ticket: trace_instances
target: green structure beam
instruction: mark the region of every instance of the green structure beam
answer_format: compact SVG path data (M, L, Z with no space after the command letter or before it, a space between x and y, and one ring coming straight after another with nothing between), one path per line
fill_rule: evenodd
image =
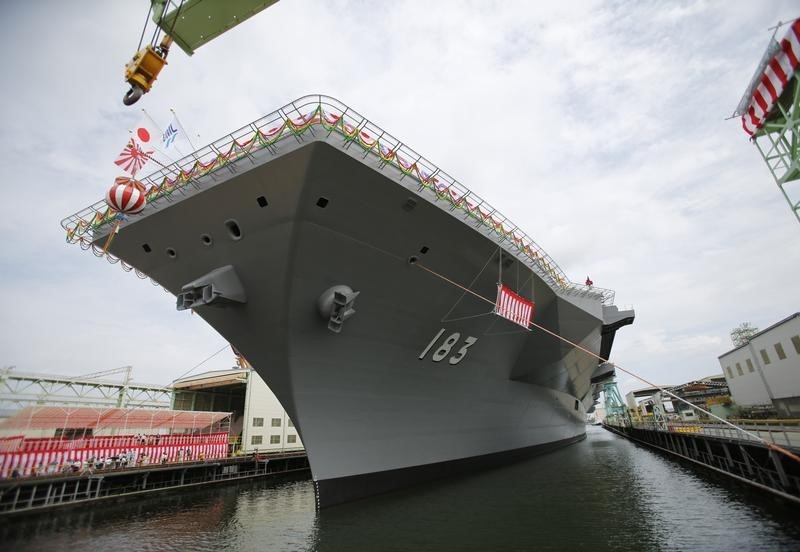
M631 427L632 423L627 406L621 396L617 386L616 381L613 381L603 384L604 401L604 405L606 412L606 422L610 425L626 427Z
M40 374L19 373L7 368L0 371L0 413L8 414L28 406L44 405L51 406L87 406L107 408L114 407L165 408L170 408L172 389L162 386L124 382L119 383L99 379Z
M191 56L196 49L224 33L273 4L278 0L181 0L151 0L153 7L153 19L163 32L171 36L175 42L185 53Z
M785 198L798 222L800 222L800 89L797 82L800 76L797 72L785 89L763 127L753 135L753 141L763 158L781 192Z

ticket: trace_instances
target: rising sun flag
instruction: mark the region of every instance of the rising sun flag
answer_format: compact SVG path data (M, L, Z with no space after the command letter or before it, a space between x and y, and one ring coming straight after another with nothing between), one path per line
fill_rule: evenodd
M135 138L131 138L125 147L114 162L125 171L129 173L133 176L145 166L154 152L151 150L145 151Z

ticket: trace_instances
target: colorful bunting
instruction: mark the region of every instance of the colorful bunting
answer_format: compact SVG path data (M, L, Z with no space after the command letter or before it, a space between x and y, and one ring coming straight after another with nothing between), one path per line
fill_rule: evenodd
M498 234L506 238L523 254L535 262L549 278L563 289L583 287L569 282L557 266L551 264L547 255L535 249L533 243L527 237L518 235L516 227L506 227L506 221L494 218L495 211L482 208L483 202L477 200L460 186L444 183L432 173L401 155L398 151L402 144L397 143L387 144L381 142L381 137L372 135L364 126L365 120L348 121L345 114L325 111L320 103L312 111L298 117L280 115L283 122L264 131L259 127L249 139L233 139L227 151L217 153L215 157L205 163L196 158L190 168L172 166L178 174L172 178L165 177L160 184L153 184L147 189L146 196L147 203L170 195L185 186L192 180L210 173L263 148L271 148L279 141L290 136L300 136L313 126L319 125L329 132L338 132L346 141L356 143L366 152L374 151L384 163L389 164L398 169L405 175L415 178L421 186L434 192L437 198L448 202L455 208L462 209L467 216L488 227ZM83 249L96 249L90 239L82 237L86 232L95 230L114 220L115 214L113 210L107 209L102 212L97 209L90 220L80 219L67 228L67 242L80 244ZM118 262L113 256L108 255L110 262ZM124 268L129 271L133 268L123 264Z

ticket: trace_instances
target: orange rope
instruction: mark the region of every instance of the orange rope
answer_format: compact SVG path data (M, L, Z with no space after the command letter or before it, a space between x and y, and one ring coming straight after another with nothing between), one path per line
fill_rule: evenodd
M695 409L700 411L721 422L759 441L769 448L775 450L800 463L800 457L788 450L773 443L770 443L763 438L719 417L652 383L615 363L611 363L616 368L654 388L658 389L662 392L686 404ZM603 362L609 362L609 360L532 321L528 325L541 330L550 335ZM415 265L432 274L490 304L495 305L495 302L482 296L477 293L417 262Z
M118 232L122 221L117 221L117 222L112 230L109 235L103 248L101 256L106 255L108 250L109 249L114 238Z

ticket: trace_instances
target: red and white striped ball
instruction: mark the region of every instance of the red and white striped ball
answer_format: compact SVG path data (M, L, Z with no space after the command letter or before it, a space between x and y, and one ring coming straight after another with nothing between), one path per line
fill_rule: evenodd
M114 184L109 190L106 196L106 203L114 210L124 214L133 214L141 212L144 208L146 204L145 189L144 185L140 182L127 177L117 177Z

